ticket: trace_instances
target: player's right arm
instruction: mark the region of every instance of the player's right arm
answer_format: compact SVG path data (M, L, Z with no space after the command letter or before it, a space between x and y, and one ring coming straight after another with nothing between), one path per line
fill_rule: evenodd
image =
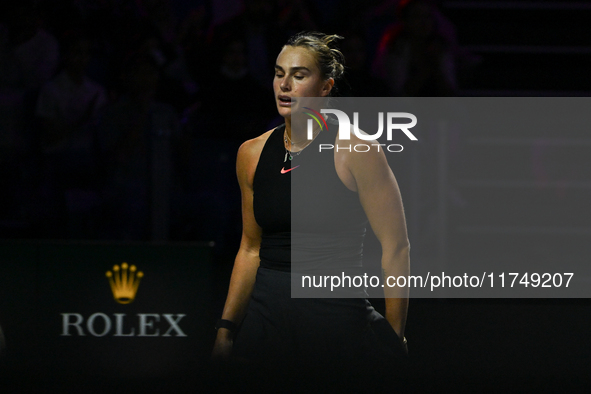
M238 324L242 321L254 286L256 274L260 262L259 253L262 230L256 222L253 209L253 181L256 168L263 147L270 133L270 131L257 138L243 143L239 149L237 159L237 175L241 191L242 201L242 217L243 227L240 247L235 260L226 301L221 318ZM230 355L233 342L233 335L231 331L221 327L218 331L212 355L215 359L227 359Z

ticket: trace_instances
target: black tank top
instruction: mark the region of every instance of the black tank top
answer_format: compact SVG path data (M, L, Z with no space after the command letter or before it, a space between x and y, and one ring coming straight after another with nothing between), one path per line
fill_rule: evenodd
M348 189L339 178L334 165L334 150L325 149L318 151L321 144L334 145L339 123L328 118L328 130L322 130L311 144L298 154L294 152L292 161L287 158L284 143L284 135L285 125L279 126L271 133L261 153L253 181L253 208L256 221L263 230L260 251L261 266L289 272L292 263L307 271L322 271L337 264L352 267L361 267L363 240L366 228L367 218L358 198L358 194Z

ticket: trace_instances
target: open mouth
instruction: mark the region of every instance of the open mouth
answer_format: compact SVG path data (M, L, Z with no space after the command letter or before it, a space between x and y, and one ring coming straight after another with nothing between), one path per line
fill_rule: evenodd
M288 105L294 103L295 101L294 99L288 96L281 95L277 97L279 101L282 105Z

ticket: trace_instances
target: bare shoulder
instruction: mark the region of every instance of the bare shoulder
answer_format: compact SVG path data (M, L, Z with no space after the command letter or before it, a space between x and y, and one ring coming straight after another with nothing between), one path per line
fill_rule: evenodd
M354 133L352 124L350 127L350 140L341 139L338 134L335 143L338 149L335 148L335 167L339 177L346 187L353 191L358 192L360 180L374 177L390 170L383 151L383 143L381 146L378 141L370 138L368 134L360 130L360 134L369 139L362 139Z
M366 168L369 166L382 165L385 159L384 148L384 144L380 144L377 140L371 139L371 136L362 130L357 131L366 139L361 138L353 131L353 125L350 125L350 140L343 140L337 135L336 143L339 147L338 151L335 151L336 156L336 161L345 164L350 170L354 167L361 166Z
M256 169L261 153L266 142L271 134L276 129L272 129L255 138L245 141L239 148L237 156L237 173L240 181L244 180L249 184L251 184L254 177L254 173Z

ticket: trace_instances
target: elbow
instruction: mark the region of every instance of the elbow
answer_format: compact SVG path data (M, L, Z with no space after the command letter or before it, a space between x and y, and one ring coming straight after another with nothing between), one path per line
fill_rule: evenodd
M407 239L385 244L382 245L382 253L383 257L387 260L391 260L400 261L400 259L408 260L410 251L410 243Z
M405 240L398 241L395 245L394 250L396 254L409 254L410 250L410 243L407 237Z
M405 233L405 235L400 235L385 237L381 237L377 235L383 250L410 250L410 243L408 237Z

